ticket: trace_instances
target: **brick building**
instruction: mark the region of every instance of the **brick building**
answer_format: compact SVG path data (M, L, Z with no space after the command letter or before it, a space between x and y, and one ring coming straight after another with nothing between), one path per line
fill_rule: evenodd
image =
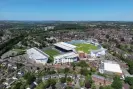
M111 85L113 81L112 79L108 79L102 76L96 75L92 75L92 79L96 85L104 86L109 85Z

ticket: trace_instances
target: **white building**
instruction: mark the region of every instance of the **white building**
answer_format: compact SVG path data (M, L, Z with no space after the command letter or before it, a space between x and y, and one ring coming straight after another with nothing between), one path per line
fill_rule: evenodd
M116 74L122 75L122 69L121 71L120 65L115 62L109 61L104 61L106 62L101 62L101 64L99 68L99 72L103 74L103 73Z
M30 59L32 59L33 62L36 63L46 64L48 60L48 58L49 56L37 48L35 47L27 50L27 54Z
M90 56L95 58L96 57L102 56L106 54L106 49L102 48L101 48L97 50L91 50L90 52Z
M44 27L45 31L49 30L50 29L54 29L56 27L54 26L48 26Z
M78 54L77 54L73 52L69 52L69 53L62 54L60 55L54 56L54 64L62 63L73 62L78 60Z
M63 42L60 42L53 45L64 50L68 51L75 50L76 46L74 46L74 45Z

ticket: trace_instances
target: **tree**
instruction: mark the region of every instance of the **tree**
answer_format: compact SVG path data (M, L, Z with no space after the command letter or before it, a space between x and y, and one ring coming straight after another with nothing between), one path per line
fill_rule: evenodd
M60 78L60 82L63 83L67 82L66 81L66 79L67 78L64 77Z
M88 67L88 64L84 61L80 61L78 64L78 66L83 67Z
M68 86L64 89L74 89L72 87Z
M25 37L23 36L25 35L19 35L21 36L17 36L9 40L2 44L0 44L0 51L1 49L0 54L1 55L9 50L16 44Z
M133 85L129 87L131 88L129 89L133 89Z
M16 63L17 68L19 69L23 66L25 65L21 63Z
M128 61L127 64L128 62L129 70L128 70L132 75L133 73L133 61Z
M27 81L27 84L30 84L35 81L36 77L31 73L29 72L25 74L24 77Z
M27 83L30 84L34 82L36 78L34 75L30 75L27 80Z
M48 74L55 74L57 72L53 70L51 71L49 71Z
M108 33L106 36L107 40L109 37Z
M96 72L96 68L91 68L91 72Z
M114 80L111 86L115 89L122 89L122 82L119 76L115 76L114 79Z
M26 89L26 83L25 83L21 85L20 88L21 89Z
M55 79L51 79L50 81L50 85L53 86L56 84L56 80Z
M88 74L85 78L85 81L90 83L91 85L93 82L92 77L89 75Z
M96 86L93 84L92 83L91 89L96 89Z
M51 55L48 60L48 63L52 63L53 61L53 57Z
M104 89L115 89L110 86L105 86Z
M114 89L110 86L104 86L106 87L100 86L99 89Z
M133 77L126 77L125 80L125 82L132 86L133 86Z
M56 83L56 80L54 79L48 79L45 85L46 89L47 88L51 86L54 87Z
M70 77L68 77L67 80L67 82L72 82L72 78Z
M65 74L69 73L70 69L69 68L65 68L64 71Z
M44 89L45 88L45 84L42 82L35 88L38 89Z
M77 63L72 62L71 64L73 68L73 70L75 70L76 64Z
M21 82L17 82L15 86L15 87L12 88L14 89L20 89L20 86L23 84Z
M86 84L83 83L85 82L81 80L79 81L80 87L82 87Z
M133 74L133 67L129 67L129 73Z
M31 73L29 72L24 75L24 79L27 79Z
M88 88L86 89L91 88L91 83L87 81L86 83L85 81L85 87Z
M88 72L90 71L86 69L88 68L82 68L80 71L81 75L87 76L90 72Z
M100 86L99 89L104 89L104 87L102 86Z
M44 86L44 89L47 88L51 87L50 86L50 82L47 80Z
M73 62L70 64L74 67L77 65L75 64L77 63Z

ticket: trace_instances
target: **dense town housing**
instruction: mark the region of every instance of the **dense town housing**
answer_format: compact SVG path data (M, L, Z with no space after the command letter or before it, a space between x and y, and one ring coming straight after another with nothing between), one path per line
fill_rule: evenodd
M133 23L131 22L88 22L80 21L74 22L76 21L64 22L60 21L48 23L38 22L24 22L4 21L0 21L0 58L0 89L132 89L133 85L132 83L133 79L133 56L132 52L133 46L132 47L133 41Z

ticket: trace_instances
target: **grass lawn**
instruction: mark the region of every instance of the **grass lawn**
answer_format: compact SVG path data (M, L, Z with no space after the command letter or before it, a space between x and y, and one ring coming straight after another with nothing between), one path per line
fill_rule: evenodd
M80 43L78 44L73 44L78 47L75 49L78 51L82 51L86 53L89 53L91 51L89 50L94 50L99 49L97 47L91 44Z
M52 49L48 49L48 50L43 51L50 56L52 56L52 57L56 55L61 54L56 50Z
M19 52L24 51L26 50L22 49L13 49L13 51Z
M52 49L48 49L48 50L43 51L50 56L49 57L48 63L50 63L54 61L53 56L60 54L57 50Z

